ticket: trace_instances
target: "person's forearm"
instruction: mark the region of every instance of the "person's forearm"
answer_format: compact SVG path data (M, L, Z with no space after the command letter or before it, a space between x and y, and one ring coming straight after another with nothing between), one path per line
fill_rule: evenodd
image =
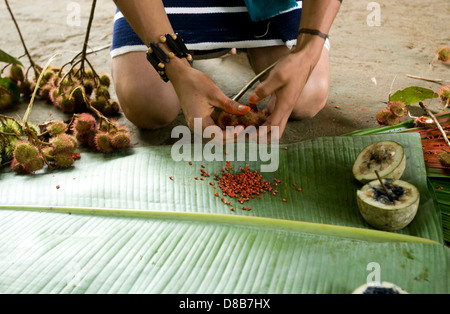
M151 42L158 42L160 36L167 33L174 33L161 0L114 0L116 5L122 13L130 25L143 42L147 45Z
M302 5L302 14L299 28L299 32L303 29L316 30L324 34L328 34L331 28L331 26L338 12L342 2L338 0L303 0ZM313 51L321 52L324 43L324 39L316 35L312 35L307 33L298 33L297 43L295 51L301 50L307 46Z
M148 46L150 42L158 43L161 35L170 34L174 33L173 29L168 18L161 0L114 0L115 3L135 32L145 44ZM166 64L166 74L173 83L182 73L182 69L190 66L186 59L173 58L170 62ZM169 52L168 48L161 44L160 47L165 53Z

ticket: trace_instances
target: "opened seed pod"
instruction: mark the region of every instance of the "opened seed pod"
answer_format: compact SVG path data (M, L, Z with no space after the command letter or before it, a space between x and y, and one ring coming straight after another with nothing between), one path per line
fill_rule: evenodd
M399 143L392 141L378 141L366 147L360 152L355 161L352 169L354 177L359 181L364 184L373 180L378 179L374 171L377 170L381 178L385 178L398 179L402 176L406 166L406 157L404 149Z
M382 179L383 185L377 180L372 181L362 187L357 193L357 204L360 212L364 219L372 226L378 229L389 231L393 231L402 229L408 225L414 218L417 212L420 200L420 195L418 189L413 185L405 181L388 179Z
M360 286L353 291L352 294L408 294L408 293L398 286L390 282L382 281L380 282L369 282Z

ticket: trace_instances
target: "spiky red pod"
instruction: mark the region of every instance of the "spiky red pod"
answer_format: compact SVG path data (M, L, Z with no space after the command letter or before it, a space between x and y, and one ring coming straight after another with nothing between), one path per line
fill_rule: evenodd
M99 96L92 99L91 104L93 107L103 113L105 107L108 103L108 99L107 99L103 96Z
M11 163L11 167L12 171L13 171L20 174L26 174L28 173L26 169L24 168L23 164L19 162L14 158L13 159Z
M107 87L100 85L95 90L96 97L98 97L102 96L106 98L107 99L111 98L110 97L109 89Z
M47 126L47 130L51 136L55 136L62 133L65 133L67 130L68 125L65 122L61 121L57 121L53 122Z
M437 53L437 57L439 61L446 63L450 61L450 46L443 46L439 48L436 53Z
M90 78L88 79L93 79L94 77L94 73L92 69L91 68L87 68L86 70L85 68L85 77Z
M129 132L124 131L120 131L110 135L111 137L111 144L114 148L119 149L125 148L129 146L131 141L130 134Z
M50 143L52 144L53 151L55 154L62 153L72 153L76 150L77 146L77 142L75 138L67 133L63 133L56 136L55 136L50 139Z
M393 115L400 118L404 116L406 112L406 104L400 101L393 101L388 103L388 108Z
M450 85L444 85L438 90L437 94L439 95L439 99L444 103L448 103L450 98Z
M35 159L31 161L24 164L23 163L23 167L27 173L32 173L41 169L44 167L44 160L41 155L38 155Z
M56 107L57 105L57 99L59 95L60 97L60 89L57 87L55 86L50 90L49 95L50 100Z
M119 112L120 108L118 102L110 99L111 100L108 100L106 104L101 111L104 115L108 116L112 116L117 114Z
M1 89L0 90L0 109L10 109L13 104L13 99L12 94L9 90Z
M95 136L94 139L96 149L101 152L106 153L110 153L114 151L114 147L112 146L110 134L108 132L102 131L98 131Z
M55 100L54 105L66 113L73 113L75 109L76 104L74 99L72 98L68 99L70 98L64 94L63 95L59 95Z
M376 114L376 121L381 125L386 125L390 126L398 124L400 122L400 118L396 116L388 109L383 109Z
M246 114L241 116L239 116L237 117L238 121L238 124L245 126L243 127L252 126L257 126L258 122L259 124L259 119L255 112L251 111Z
M50 84L45 84L40 87L39 86L38 94L41 98L46 100L50 100L50 91L52 90L53 86Z
M443 151L436 154L436 157L441 164L442 166L446 167L450 167L450 153L446 151Z
M74 162L74 159L72 154L70 153L59 153L54 155L54 162L57 167L64 168L70 167Z
M87 96L91 96L91 95L93 92L95 87L95 83L93 79L84 79L82 83L83 86L86 94Z
M21 81L18 85L20 93L23 94L24 97L29 98L31 95L33 91L34 87L32 84L32 82L27 80Z
M54 156L53 147L51 146L44 146L46 147L42 148L42 152L45 156L46 158L50 158L51 160Z
M20 163L25 163L31 161L37 157L38 155L38 150L35 146L30 143L26 141L20 141L15 144L13 155L16 160Z
M393 114L388 109L385 109L378 111L375 117L376 120L378 124L383 125L385 125L388 118L388 117Z
M76 132L80 132L83 133L88 132L96 128L96 119L91 114L87 113L79 113L81 114L77 114L75 118L72 126L72 130Z
M239 124L238 117L235 115L228 113L224 111L221 111L217 117L216 124L222 129L226 129L227 126L235 126Z
M10 69L9 77L14 81L16 82L20 82L24 80L24 73L23 69L20 65L14 64L13 64Z
M106 123L101 123L103 124L99 125L99 131L110 132L114 132L118 127L119 129L120 125L117 121L118 120L110 119L109 120L110 124Z
M99 80L101 85L106 87L109 88L111 81L111 80L108 74L104 73L99 75Z

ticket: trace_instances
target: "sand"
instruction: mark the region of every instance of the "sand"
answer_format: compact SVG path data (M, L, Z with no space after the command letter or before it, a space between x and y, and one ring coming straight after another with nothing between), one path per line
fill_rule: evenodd
M331 71L331 86L327 105L315 118L299 121L290 121L281 142L290 143L325 136L337 136L348 132L377 126L374 114L385 107L389 94L409 86L420 86L437 90L441 85L407 77L407 74L430 78L450 80L450 64L436 63L431 69L428 64L434 58L437 47L450 44L450 33L447 28L450 15L450 2L446 0L434 0L425 2L416 0L386 0L377 2L361 1L344 1L330 33L331 47L330 57ZM72 59L82 48L92 1L85 0L71 1L66 0L54 1L10 0L10 5L18 22L27 46L35 61L42 66L55 52L61 55L53 62L59 66ZM229 57L195 62L195 66L209 74L222 90L231 97L241 89L254 75L244 53ZM88 47L98 52L88 55L97 72L110 72L109 46L112 39L112 26L115 8L114 1L98 0ZM118 120L132 129L133 146L166 144L171 142L170 134L174 125L185 124L182 113L171 125L159 130L142 131L130 124L123 115ZM24 51L17 32L3 1L0 4L0 28L2 32L0 48L17 57L23 55ZM29 121L39 124L52 119L66 119L70 116L63 114L53 106L40 101L36 101ZM23 101L19 106L5 114L22 117L28 103ZM436 112L442 111L442 105L435 99L427 104ZM72 18L73 9L80 7L80 24ZM372 4L379 8L379 26L373 18L374 12ZM422 114L414 104L411 108L411 114ZM22 61L28 65L28 60L23 56ZM245 103L249 93L240 101Z

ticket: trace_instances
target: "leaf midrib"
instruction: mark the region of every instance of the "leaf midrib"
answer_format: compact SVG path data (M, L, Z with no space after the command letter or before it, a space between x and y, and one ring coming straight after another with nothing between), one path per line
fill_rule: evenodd
M225 224L239 226L260 228L299 233L306 233L320 235L346 238L372 242L403 242L414 243L435 244L440 245L441 243L425 238L397 233L370 229L318 223L263 217L249 216L236 216L224 214L183 212L167 211L142 210L120 209L81 207L51 206L34 206L12 205L1 205L0 210L16 210L40 212L100 216L166 220L185 221L205 223Z

